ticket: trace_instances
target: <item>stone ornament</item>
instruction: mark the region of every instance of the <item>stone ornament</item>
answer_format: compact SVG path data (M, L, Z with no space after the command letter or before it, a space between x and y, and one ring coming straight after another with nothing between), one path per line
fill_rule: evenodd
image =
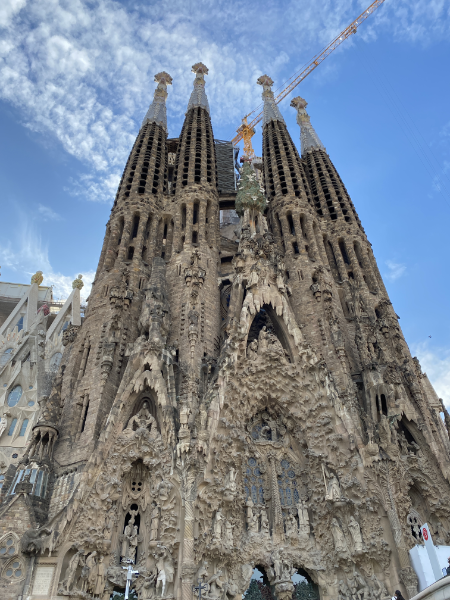
M44 278L43 276L43 272L41 271L37 271L31 278L31 284L37 284L39 287L42 283Z

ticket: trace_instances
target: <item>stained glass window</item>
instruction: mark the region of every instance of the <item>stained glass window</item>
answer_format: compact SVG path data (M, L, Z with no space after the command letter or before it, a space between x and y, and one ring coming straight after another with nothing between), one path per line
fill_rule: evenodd
M250 494L254 504L264 504L263 481L262 474L256 458L249 458L244 479L244 489L247 500Z
M292 506L297 504L299 500L299 496L295 472L292 468L288 460L284 459L281 462L282 473L278 477L278 482L281 505L284 506Z
M14 418L11 422L11 424L8 432L8 436L12 436L17 423L17 418Z
M9 359L13 349L11 348L7 348L3 353L0 359L0 367L4 366L7 362Z
M21 428L19 433L19 437L24 436L28 425L29 420L28 419L24 419L24 420L22 423Z
M7 402L9 407L13 407L16 406L20 399L23 393L21 385L17 385L9 392L8 396L8 400Z

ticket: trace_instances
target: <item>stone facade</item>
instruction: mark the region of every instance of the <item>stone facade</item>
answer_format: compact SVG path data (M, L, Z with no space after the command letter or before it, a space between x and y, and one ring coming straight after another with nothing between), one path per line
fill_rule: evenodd
M309 120L304 99L294 99L302 134L302 151L299 155L274 100L269 76L260 77L264 101L263 160L245 158L237 194L218 192L214 140L205 88L206 66L197 62L193 89L180 138L168 140L165 103L170 75L158 73L156 94L128 159L109 220L84 324L68 330L61 364L17 471L23 475L4 487L1 515L5 554L12 543L19 577L0 575L1 597L104 599L124 597L127 565L132 565L131 588L138 599L191 600L200 593L208 600L239 600L248 589L249 598L363 600L387 598L397 588L409 599L417 593L417 581L407 550L421 542L419 522L426 520L441 543L450 544L449 417L416 360L411 357L360 221L344 185ZM49 487L39 503L32 499L32 469L45 471ZM219 216L220 209L231 211L235 200L239 223ZM264 577L249 588L255 567Z

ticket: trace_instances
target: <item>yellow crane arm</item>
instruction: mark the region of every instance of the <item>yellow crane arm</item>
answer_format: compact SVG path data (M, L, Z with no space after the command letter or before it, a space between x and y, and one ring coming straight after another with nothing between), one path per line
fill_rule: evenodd
M351 35L356 33L357 28L386 0L375 0L366 10L345 29L318 55L316 55L305 69L283 90L276 96L275 101L278 104L282 100L322 62L346 39ZM232 141L234 146L244 138L244 152L248 155L253 153L251 146L251 137L253 136L255 126L262 120L263 110L249 123L247 121L248 114L243 120L241 125L237 130L237 134Z

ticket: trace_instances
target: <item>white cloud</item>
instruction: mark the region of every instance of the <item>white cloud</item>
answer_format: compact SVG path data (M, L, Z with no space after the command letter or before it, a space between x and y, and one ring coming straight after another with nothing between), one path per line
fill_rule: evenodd
M213 122L230 123L230 138L243 115L260 103L260 90L255 83L258 76L266 72L274 78L277 87L318 50L326 44L357 16L367 3L359 0L322 0L312 3L307 0L254 1L243 4L237 0L200 0L194 3L183 0L156 0L149 5L145 2L133 3L132 9L114 0L45 0L3 0L0 4L0 98L18 109L24 124L30 129L55 138L67 152L89 166L90 171L85 181L74 182L73 192L94 200L112 202L117 182L154 89L153 74L166 69L175 80L169 93L168 106L170 135L178 135L192 85L191 65L201 59L210 69L207 85ZM395 39L429 44L448 37L450 20L446 0L398 0L384 5L358 30L365 40L372 41L379 32L388 32ZM338 51L345 51L353 45L350 38Z
M41 218L42 219L46 221L50 220L57 221L62 220L62 219L61 215L60 215L54 211L49 207L39 204L38 209L39 214Z
M53 296L55 300L66 299L72 291L72 282L77 277L79 272L71 275L65 275L54 271L48 256L48 249L42 242L41 237L37 234L32 225L23 219L22 227L13 249L11 243L4 244L0 243L0 264L17 272L19 279L24 279L24 273L27 277L23 283L29 283L31 276L38 270L43 271L44 279L43 285L53 286ZM82 299L86 299L90 293L95 272L90 270L82 273L85 285L81 292Z
M443 348L431 349L428 341L412 346L413 353L417 355L421 364L422 371L426 373L430 381L435 389L438 396L443 399L447 407L450 409L450 348Z
M397 263L391 260L386 260L386 264L389 270L386 276L386 278L392 281L395 281L401 277L405 273L406 269L406 265L401 263Z

